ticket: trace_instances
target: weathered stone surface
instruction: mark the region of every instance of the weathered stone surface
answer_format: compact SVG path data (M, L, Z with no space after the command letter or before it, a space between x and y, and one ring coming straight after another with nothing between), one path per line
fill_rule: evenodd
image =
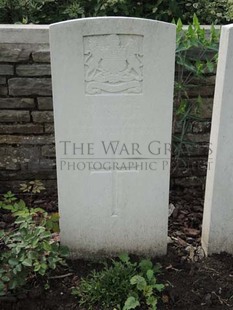
M32 114L33 122L40 123L49 123L54 121L53 116L53 112L49 111L35 111L30 114Z
M6 77L0 77L0 85L2 85L6 84Z
M34 99L32 98L0 98L0 109L33 109L35 106Z
M44 125L45 130L45 134L46 133L50 134L48 133L54 133L54 124L48 124L50 123Z
M55 159L48 159L40 158L40 159L35 161L31 161L29 164L29 169L32 171L47 171L54 170L56 168L56 164Z
M30 120L30 113L27 111L8 110L7 110L4 110L0 111L0 122L29 122Z
M36 51L32 53L32 57L34 62L45 63L49 63L50 61L50 51L48 50L38 50L40 51Z
M0 64L0 75L5 75L3 76L12 75L14 74L14 69L13 65L4 64Z
M46 146L42 146L41 150L42 152L42 156L48 157L55 158L55 146L51 146L45 145Z
M7 146L9 147L3 146L5 147L0 147L0 167L1 169L10 170L17 170L22 167L26 165L27 166L30 161L33 161L40 158L40 151L39 147L29 147L21 146L17 147Z
M204 133L206 134L187 134L187 139L191 141L192 142L198 143L201 142L209 142L210 138L210 134L208 133Z
M207 175L202 232L202 246L207 254L211 254L225 252L233 254L233 167L232 163L233 157L233 91L232 83L233 77L233 24L221 27L221 33L220 46L218 58L218 67L217 71L212 123L211 132L210 143L213 153L208 157L212 158L213 163L212 168L208 170Z
M9 94L13 96L23 96L32 95L51 96L52 94L51 83L51 79L49 78L13 78L8 81L9 85Z
M3 169L12 171L16 171L21 169L21 167L20 163L16 162L12 162L11 159L12 158L8 159L7 159L3 157L1 157L0 160L0 169Z
M14 171L6 170L6 169L4 170L0 169L0 179L3 180L13 180L15 176L16 178L17 176L20 172L21 171ZM11 189L13 188L15 187L11 187Z
M38 124L19 124L9 125L3 124L5 125L0 125L0 133L3 134L12 134L16 133L27 134L42 134L43 132L43 126Z
M183 158L177 159L172 161L171 176L174 177L182 177L199 176L204 176L206 175L207 165L207 158L197 158L193 157L195 158Z
M49 169L38 170L38 168L35 170L32 169L31 164L33 160L33 159L26 164L26 168L16 172L12 171L0 170L0 182L3 180L7 181L11 180L13 181L22 179L24 182L20 182L25 184L25 181L30 180L35 180L35 178L40 180L45 184L46 180L56 180L56 170L55 168ZM12 190L12 188L17 188L16 184L12 182L13 186L11 186L10 190ZM21 163L21 169L25 165ZM54 188L56 191L56 186ZM0 191L2 190L0 187Z
M193 176L189 177L181 178L175 178L174 181L175 186L179 186L184 188L193 187L204 187L205 183L205 177Z
M175 123L175 128L173 128L173 130L175 134L180 133L183 131L183 123L178 121ZM192 131L192 126L190 122L189 124L187 124L185 132L187 133L191 133ZM173 124L174 126L174 123Z
M53 110L53 104L52 97L39 97L37 98L38 104L38 109L41 110Z
M205 85L214 86L215 84L215 80L216 76L214 75L210 75L212 76L205 76L202 78L192 78L192 84L199 85L199 86L201 85Z
M213 103L213 98L202 98L201 103L202 104L198 104L198 109L199 113L198 116L200 116L202 118L211 119L212 115ZM188 101L193 104L194 110L192 111L194 114L194 115L196 114L195 110L197 106L197 104L195 104L197 101L197 99L191 99Z
M0 34L1 42L20 45L29 45L36 46L35 50L42 49L42 47L48 47L49 39L48 25L30 24L24 25L26 24L1 24L0 27ZM16 9L21 9L20 4L19 6L17 1L17 5L18 5ZM27 0L26 2L22 2L22 5L28 3ZM15 2L8 2L13 4ZM35 3L37 2L39 1L35 1Z
M208 142L203 143L203 142L201 143L195 143L189 144L187 143L183 145L182 152L182 156L186 157L186 158L194 156L202 156L207 157L210 152L211 154L211 145L210 147Z
M9 145L10 146L0 146L0 154L1 158L2 156L15 158L15 160L17 160L28 157L28 158L32 158L32 156L37 157L38 157L40 153L39 150L39 146L17 146L17 147ZM29 160L25 161L28 162L28 161Z
M212 85L215 86L216 76L217 75L213 75L213 76L206 77L206 82L208 85Z
M200 121L201 122L195 121L193 121L192 124L192 132L195 133L199 133L197 134L204 133L209 133L210 131L211 126L211 122L209 121L202 122Z
M96 18L92 19L82 19L50 26L51 52L53 59L53 79L55 108L57 155L60 200L59 204L61 215L61 238L73 251L75 255L101 254L112 255L123 251L155 255L165 253L167 245L167 234L170 152L167 156L167 168L163 170L162 165L155 171L121 168L117 171L111 168L107 171L102 168L97 171L92 169L79 172L74 170L79 160L73 160L74 155L70 153L65 161L60 141L81 141L85 144L91 140L96 147L96 159L106 156L99 145L100 141L118 140L131 142L136 141L141 145L147 145L156 138L164 143L171 140L171 128L175 50L175 29L174 25L148 20L124 18ZM126 165L133 159L126 155L124 159ZM75 188L75 194L70 191L71 187ZM146 150L143 156L150 157Z
M214 86L206 86L194 85L190 85L188 91L188 95L191 97L198 97L200 95L202 97L213 97L214 93Z
M38 136L27 136L9 135L0 135L0 144L19 144L25 145L23 144L34 145L53 144L54 142L54 137L52 136L44 136L46 135Z
M8 90L6 86L1 86L0 84L0 95L6 96L8 94Z
M20 45L16 44L7 44L1 43L0 48L0 62L14 62L25 61L29 60L30 52L31 54L31 49L25 43L25 46Z
M16 66L16 74L19 76L47 76L51 75L51 69L49 64L26 64L24 65L20 65ZM1 66L0 68L1 70Z

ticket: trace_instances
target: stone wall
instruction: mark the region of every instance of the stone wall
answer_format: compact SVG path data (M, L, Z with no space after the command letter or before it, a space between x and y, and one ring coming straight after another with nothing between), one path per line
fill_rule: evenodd
M30 26L0 25L0 152L0 192L11 190L17 193L19 184L26 180L40 179L44 182L47 188L52 190L56 188L56 173L55 160L53 115L50 62L48 26ZM198 186L203 187L205 179L211 116L214 87L214 76L210 76L204 81L202 86L194 85L190 90L189 94L193 101L197 95L197 90L201 92L203 99L200 109L201 120L193 120L188 129L187 139L192 143L186 147L185 156L181 157L178 166L173 159L172 166L172 177L171 181L172 187L179 187ZM173 132L180 133L181 129L177 123Z
M48 28L47 26L10 26L2 25L0 28L0 136L0 184L1 192L10 189L16 192L20 183L24 180L42 179L49 188L56 188L56 178L54 144L54 135L51 79Z
M208 154L212 152L209 144L212 112L214 92L215 82L215 75L204 78L203 86L198 85L193 85L193 90L189 91L190 101L197 102L197 97L200 91L202 99L197 111L193 111L193 119L189 119L187 123L187 128L185 131L184 142L181 148L182 150L181 155L179 155L177 161L174 156L172 157L171 174L171 188L177 188L198 187L204 190L205 184L205 179L207 170L212 168L211 156L208 164ZM182 137L182 131L181 124L178 122L173 125L173 133L179 137ZM193 105L197 108L197 103Z

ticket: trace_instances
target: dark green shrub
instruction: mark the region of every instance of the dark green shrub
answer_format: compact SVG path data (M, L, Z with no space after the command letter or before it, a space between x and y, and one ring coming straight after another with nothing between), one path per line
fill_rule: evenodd
M0 0L0 23L31 23L48 24L69 19L97 16L125 16L140 17L161 20L170 22L174 19L182 18L182 21L187 24L191 22L194 13L197 15L201 23L205 24L220 23L226 23L232 19L232 7L231 0L219 0L215 1L203 0L195 0L194 2L190 0L185 1L181 0L150 0L146 1L124 0Z
M204 0L193 0L195 1L187 0L189 1L185 1L185 5L182 10L183 12L182 21L188 23L190 23L194 14L198 17L200 23L205 25L212 24L225 24L229 22L231 18L230 15L230 10L229 1L227 0L218 0L214 1Z

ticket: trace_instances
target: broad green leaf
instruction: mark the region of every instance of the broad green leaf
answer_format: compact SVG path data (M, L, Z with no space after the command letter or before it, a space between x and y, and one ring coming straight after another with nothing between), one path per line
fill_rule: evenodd
M51 250L51 246L48 242L44 242L42 243L43 245L43 249L48 252L52 251Z
M155 296L152 296L148 297L146 302L148 306L149 305L153 307L152 309L156 309L157 302L157 298Z
M17 272L21 272L22 270L22 266L23 265L19 264L15 267L15 269Z
M7 204L8 205L3 205L2 208L6 210L12 211L14 209L13 205Z
M162 284L155 284L154 287L156 289L160 292L164 290L164 285Z
M147 285L145 278L141 276L137 275L133 277L132 277L130 281L130 282L132 285L136 285L138 290L144 290L144 289Z
M11 266L15 266L18 265L18 260L14 258L10 258L8 261L8 262Z
M123 310L127 310L134 309L139 306L140 306L140 303L139 302L135 297L131 296L129 296L124 305Z
M147 270L146 274L149 281L151 281L153 279L154 275L154 271L152 269L148 269L150 270Z
M69 248L65 246L60 246L60 253L63 257L67 257L70 253Z
M148 272L146 271L153 268L153 265L151 261L147 259L145 259L141 261L139 265L143 273L144 273Z
M17 287L18 283L17 279L13 279L10 283L9 288L11 289L15 289Z
M18 203L18 207L19 206L21 210L24 209L26 209L27 208L25 203L21 198Z
M2 276L1 280L4 282L9 282L10 280L11 279L7 276Z
M149 284L151 285L148 285L144 288L143 293L145 297L148 297L152 295L153 293L153 284Z
M29 258L33 260L37 259L38 258L38 254L39 254L36 250L34 251L29 251L27 255L28 257Z
M31 267L32 265L32 260L29 258L25 259L22 263L22 265L26 266L27 267Z
M130 261L129 255L127 253L123 253L119 255L119 258L122 262L127 263Z
M37 272L40 270L40 265L38 261L34 263L34 271Z

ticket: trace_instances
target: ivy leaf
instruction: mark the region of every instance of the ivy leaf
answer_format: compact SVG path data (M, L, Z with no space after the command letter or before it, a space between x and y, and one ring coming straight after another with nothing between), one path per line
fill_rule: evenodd
M9 265L14 266L18 265L18 260L14 258L12 258L8 260Z
M43 249L48 252L52 251L51 250L51 245L47 242L43 241L45 242L42 242Z
M0 279L4 282L9 282L10 280L11 279L7 276L2 276L2 279Z
M17 287L18 283L17 279L13 279L10 283L9 288L11 289L15 289Z
M60 252L61 256L65 257L69 257L68 256L70 253L69 249L67 248L69 247L64 246L60 246Z
M22 262L22 266L23 265L27 267L31 267L32 265L32 260L28 258L26 259Z

